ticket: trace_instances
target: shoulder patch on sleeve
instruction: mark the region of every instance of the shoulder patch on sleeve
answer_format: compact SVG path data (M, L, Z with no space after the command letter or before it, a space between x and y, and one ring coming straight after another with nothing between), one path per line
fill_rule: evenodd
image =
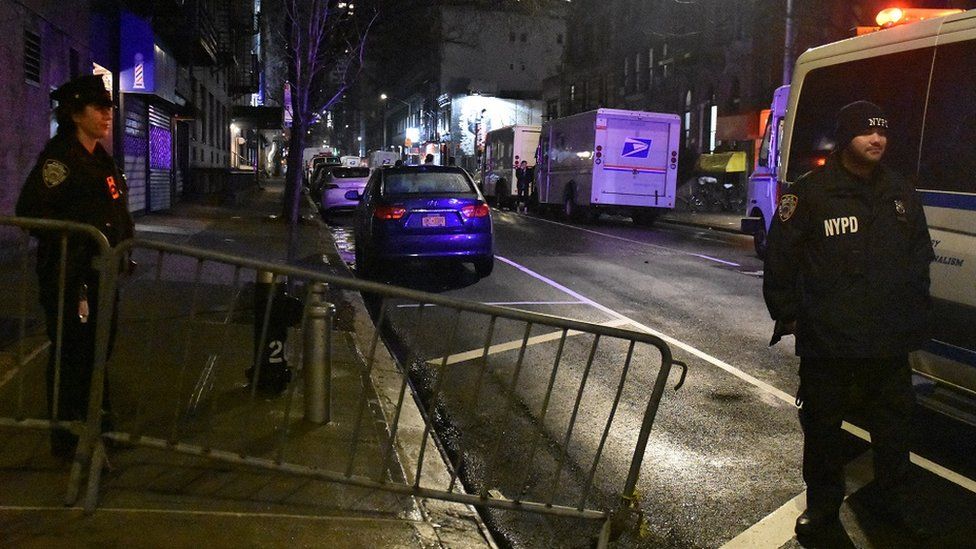
M798 197L794 194L785 194L781 197L778 209L778 214L781 222L786 222L793 216L798 204Z
M69 176L69 168L63 163L54 159L49 159L45 161L42 170L42 177L45 184L48 188L52 188L62 183Z

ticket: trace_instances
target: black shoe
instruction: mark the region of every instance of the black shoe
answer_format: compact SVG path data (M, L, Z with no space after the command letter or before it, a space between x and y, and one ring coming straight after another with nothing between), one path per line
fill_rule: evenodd
M806 537L811 537L820 535L829 530L839 526L839 515L837 511L824 513L813 511L807 509L796 519L795 532L797 536Z

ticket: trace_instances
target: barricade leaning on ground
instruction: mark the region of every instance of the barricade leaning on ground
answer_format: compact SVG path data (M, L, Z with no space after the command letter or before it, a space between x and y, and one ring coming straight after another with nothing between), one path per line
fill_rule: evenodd
M89 464L85 508L96 508L106 443L155 449L219 463L234 464L395 493L474 505L601 521L604 541L616 533L612 529L636 513L636 487L652 425L672 368L676 363L667 344L655 336L614 327L486 305L299 268L137 238L108 251L111 263L131 255L139 261L142 274L121 284L119 338L108 369L100 360L95 378L108 373L115 427L100 433L101 383L92 384L89 422L76 464ZM338 364L332 355L333 339L350 335L331 328L330 308L319 296L361 292L375 319L362 362ZM377 350L384 342L399 350L398 391L384 426L370 419L378 405L373 387ZM285 345L269 345L270 320L282 285L306 299L301 317ZM414 466L405 469L397 456L401 412L407 399L414 399L426 421ZM424 476L425 452L444 452L450 457L465 456L465 468L476 462L478 473L459 480L457 466L444 484ZM272 361L285 360L297 371L281 395L267 395L255 384L268 364L267 347ZM449 413L457 434L438 448L432 425ZM330 429L329 444L314 448L300 442L310 429ZM265 273L267 300L251 299L259 273ZM108 344L108 333L99 342L102 357ZM332 411L330 423L317 424Z

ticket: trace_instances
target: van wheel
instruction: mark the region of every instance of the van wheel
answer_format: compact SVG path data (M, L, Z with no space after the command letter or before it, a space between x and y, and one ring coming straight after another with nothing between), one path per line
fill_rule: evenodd
M660 213L656 210L640 210L632 213L632 220L637 226L649 227L653 226Z
M496 188L495 186L497 208L510 207L510 195L508 183L503 179L499 179L496 183Z
M757 257L761 259L765 259L768 247L768 238L765 221L762 215L760 215L760 220L759 227L753 235L754 243L754 247Z

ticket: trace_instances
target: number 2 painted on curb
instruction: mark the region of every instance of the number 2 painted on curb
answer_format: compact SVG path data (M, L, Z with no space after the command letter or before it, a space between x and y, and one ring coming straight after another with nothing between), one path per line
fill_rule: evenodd
M277 363L281 363L284 361L282 356L284 347L282 342L278 340L274 340L269 342L268 347L270 351L268 362L273 364Z

